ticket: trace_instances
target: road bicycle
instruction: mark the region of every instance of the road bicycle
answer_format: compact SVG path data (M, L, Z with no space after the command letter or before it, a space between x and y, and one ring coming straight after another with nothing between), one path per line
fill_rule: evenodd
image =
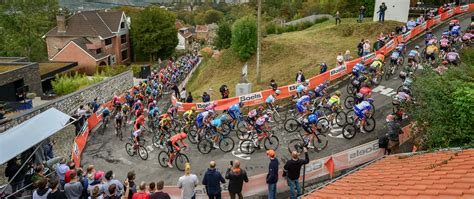
M115 125L116 134L117 138L118 136L121 142L123 138L122 130L123 126L123 125Z
M171 137L171 136L170 132L166 130L159 130L157 133L155 132L152 138L152 142L153 146L157 148L161 148L162 149L165 143L163 143ZM162 137L163 137L163 139L159 139Z
M296 151L300 154L305 146L307 149L310 142L309 138L305 138L301 133L298 133L299 137L292 140L288 143L288 150L290 154L294 151ZM321 151L325 149L327 147L328 143L328 139L326 135L322 134L318 131L315 132L311 127L310 129L311 133L315 136L311 142L312 145L316 151Z
M276 105L277 106L269 107L267 108L265 112L269 115L271 115L271 117L274 121L275 122L279 124L283 123L285 120L286 118L284 113L283 115L283 111L282 111L280 106Z
M148 158L148 152L145 146L143 145L147 142L142 138L138 144L135 144L133 140L134 139L129 139L129 142L126 143L125 146L126 151L129 156L133 156L138 152L139 157L143 160L147 160Z
M355 112L352 110L348 112L347 117L348 124L346 124L343 128L342 133L343 137L347 139L351 139L355 136L357 132L360 132L360 127L361 119L357 117L357 120L354 121L355 116ZM362 128L367 132L371 132L375 130L376 122L375 120L370 113L369 113L365 120L365 126Z
M177 150L173 161L175 165L178 170L183 171L185 170L185 165L190 162L189 159L186 154L181 153L182 150L186 149L186 147L182 147L178 152ZM158 155L158 161L160 165L161 166L165 168L168 167L169 157L170 159L170 154L168 150L164 151L161 151Z
M400 55L395 61L391 60L389 65L386 70L387 72L385 74L385 79L388 80L393 76L395 75L398 70L398 66L402 66L404 62L404 56L402 55Z
M215 147L214 139L217 138L218 142L217 144L220 150L226 153L232 151L234 147L235 143L233 139L229 137L227 137L223 134L218 132L212 127L206 127L203 138L198 142L198 151L202 153L203 154L207 154L211 152Z
M364 99L360 99L353 96L348 96L344 101L344 105L346 109L350 109L352 108L356 105L362 102L363 100L364 102ZM375 110L375 106L371 103L370 103L372 107L373 113ZM370 97L369 99L371 99Z
M276 151L279 145L279 140L277 136L275 136L273 131L271 130L265 130L262 132L264 137L262 140L264 144L264 148L267 150L272 149ZM252 139L246 139L242 141L241 142L239 146L240 151L245 154L250 154L254 153L257 148L260 148L260 146L256 146L254 143L257 141L258 137L256 133L256 132L252 135Z
M286 120L284 124L284 128L288 133L292 133L296 131L300 127L302 127L302 121L307 120L305 117L301 122L302 118L299 117L297 120L295 116L294 118L290 118ZM322 129L321 130L322 133L326 133L329 129L330 122L329 121L326 117L320 117L317 122L316 124L318 129ZM320 112L319 111L320 115L324 115Z
M104 135L105 131L106 131L109 120L109 116L105 116L107 117L103 117L103 122L102 127L100 131L100 134L103 135Z

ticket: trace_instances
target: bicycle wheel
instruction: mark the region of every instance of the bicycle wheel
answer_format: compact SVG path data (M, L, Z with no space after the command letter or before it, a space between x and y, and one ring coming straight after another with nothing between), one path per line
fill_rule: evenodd
M287 119L284 124L284 128L288 133L292 133L296 131L298 129L299 125L298 121L296 119L290 118L291 119Z
M296 152L301 153L303 150L304 143L302 139L300 138L296 138L292 140L288 143L288 150L290 154L294 151L298 151Z
M158 156L158 161L160 165L161 166L165 168L168 167L169 157L168 153L165 151L161 151Z
M129 156L133 156L134 155L134 151L133 146L131 143L126 143L125 146L126 151Z
M146 148L142 146L139 146L139 148L138 153L141 159L143 160L147 160L148 158L148 152Z
M385 80L389 80L392 75L393 75L392 73L393 69L391 68L395 67L393 64L392 62L389 67L388 67L386 71L388 71L384 74Z
M202 139L198 144L198 148L199 152L203 153L201 154L206 154L210 153L211 149L212 151L213 146L212 142L210 140L206 139Z
M355 98L353 96L349 96L344 100L344 104L345 108L349 109L353 107L355 103Z
M200 141L198 140L197 139L197 131L193 129L191 129L188 131L188 135L187 137L189 141L193 144L196 144Z
M250 132L246 132L248 131L243 132L237 131L236 134L237 134L237 138L240 140L244 140L253 138L252 137L252 133Z
M253 141L250 139L246 139L248 140L243 140L240 144L239 148L241 153L247 154L251 154L255 152L255 147Z
M321 133L326 133L329 129L329 125L330 125L329 121L325 118L319 118L317 122L317 124L316 124L318 129L321 129Z
M270 137L266 137L264 140L264 146L266 150L272 149L275 150L277 149L279 145L279 141L278 137L274 136L276 135L271 135Z
M220 150L226 153L232 151L233 149L235 144L233 139L229 137L224 137L224 138L220 140L219 144L219 148L222 149Z
M326 135L322 134L319 134L315 135L315 136L312 142L312 143L316 150L321 151L325 149L327 147L328 143L328 137L327 139Z
M348 94L353 94L354 93L356 89L352 83L351 82L347 85L346 89L347 88L346 90Z
M348 124L352 124L354 123L354 119L356 116L354 110L349 110L346 114L346 123Z
M365 131L370 132L374 131L374 130L376 126L376 122L374 118L372 117L368 118L366 118L366 122L364 127L363 127Z
M243 133L247 131L247 123L245 121L241 121L237 123L237 128L238 130L236 131Z
M228 124L222 124L222 129L221 134L225 136L227 136L231 131L230 125Z
M178 153L174 161L175 161L175 165L178 170L180 171L184 171L185 169L185 164L189 162L189 158L184 154L180 153Z
M346 124L343 128L342 134L344 138L348 139L352 139L356 134L356 127L352 124Z
M346 119L347 119L346 113L342 111L341 111L337 113L336 116L336 124L339 126L343 126L347 123Z
M122 133L122 129L120 128L117 129L117 134L119 138L120 141L122 141L123 137Z
M162 146L160 139L160 136L158 134L154 134L152 138L152 145L157 148L161 148Z
M276 111L275 111L272 113L272 117L276 123L280 124L284 121L284 117L283 114Z

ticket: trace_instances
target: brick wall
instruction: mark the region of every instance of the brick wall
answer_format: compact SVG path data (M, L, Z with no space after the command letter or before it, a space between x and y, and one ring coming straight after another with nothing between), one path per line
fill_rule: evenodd
M94 74L96 71L96 62L93 57L92 57L85 52L74 43L71 43L67 48L62 51L62 53L55 57L56 58L52 61L77 61L78 63L78 69L80 72L84 72L90 75Z
M19 68L14 70L3 73L0 74L0 86L11 83L18 80L22 79L24 80L24 84L29 86L29 92L37 93L35 94L38 96L42 96L43 92L42 91L41 79L39 73L39 66L37 63L23 62L14 62L10 63L0 63L0 67L3 65L18 65Z
M94 98L98 99L100 103L110 101L114 94L120 94L131 88L133 85L133 71L128 71L114 77L108 78L103 81L81 90L58 98L51 101L47 103L24 112L12 118L7 122L0 127L0 133L5 131L10 128L17 125L50 108L53 107L67 114L71 114L81 105L91 102Z

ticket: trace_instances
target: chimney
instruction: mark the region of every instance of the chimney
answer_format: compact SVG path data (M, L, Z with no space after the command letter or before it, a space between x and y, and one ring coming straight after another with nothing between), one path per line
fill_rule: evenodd
M56 17L57 21L57 27L58 33L65 33L66 31L66 21L64 13L60 11L57 15Z

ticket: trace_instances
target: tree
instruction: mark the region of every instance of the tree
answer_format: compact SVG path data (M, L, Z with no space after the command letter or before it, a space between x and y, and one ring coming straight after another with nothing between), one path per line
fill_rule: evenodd
M233 51L237 53L241 60L247 60L250 56L256 52L257 44L257 24L255 16L246 16L238 20L233 24L231 44Z
M447 72L442 75L432 72L423 75L416 78L413 87L417 103L408 109L410 114L416 122L416 127L414 133L415 143L426 149L431 149L451 147L473 147L474 145L474 82L474 68L472 67L474 60L466 60L474 55L474 50L469 49L463 58L466 63L459 67L451 67Z
M33 61L38 61L47 60L47 52L45 42L40 38L55 25L55 17L59 7L56 1L44 0L25 1L21 0L14 0L6 2L0 6L0 26L2 38L0 41L0 56L23 56L28 58Z
M222 20L224 16L224 13L221 12L216 10L211 9L211 10L206 11L205 16L205 20L206 24L209 24L216 23Z
M175 27L176 16L173 13L155 6L148 7L140 13L132 23L132 32L138 49L150 55L150 60L153 61L158 59L156 58L166 58L173 54L176 46L178 44L177 31Z
M217 35L216 39L215 44L218 49L226 49L230 47L231 45L232 37L232 33L231 28L229 24L229 22L223 22L221 23L220 23L217 31Z

